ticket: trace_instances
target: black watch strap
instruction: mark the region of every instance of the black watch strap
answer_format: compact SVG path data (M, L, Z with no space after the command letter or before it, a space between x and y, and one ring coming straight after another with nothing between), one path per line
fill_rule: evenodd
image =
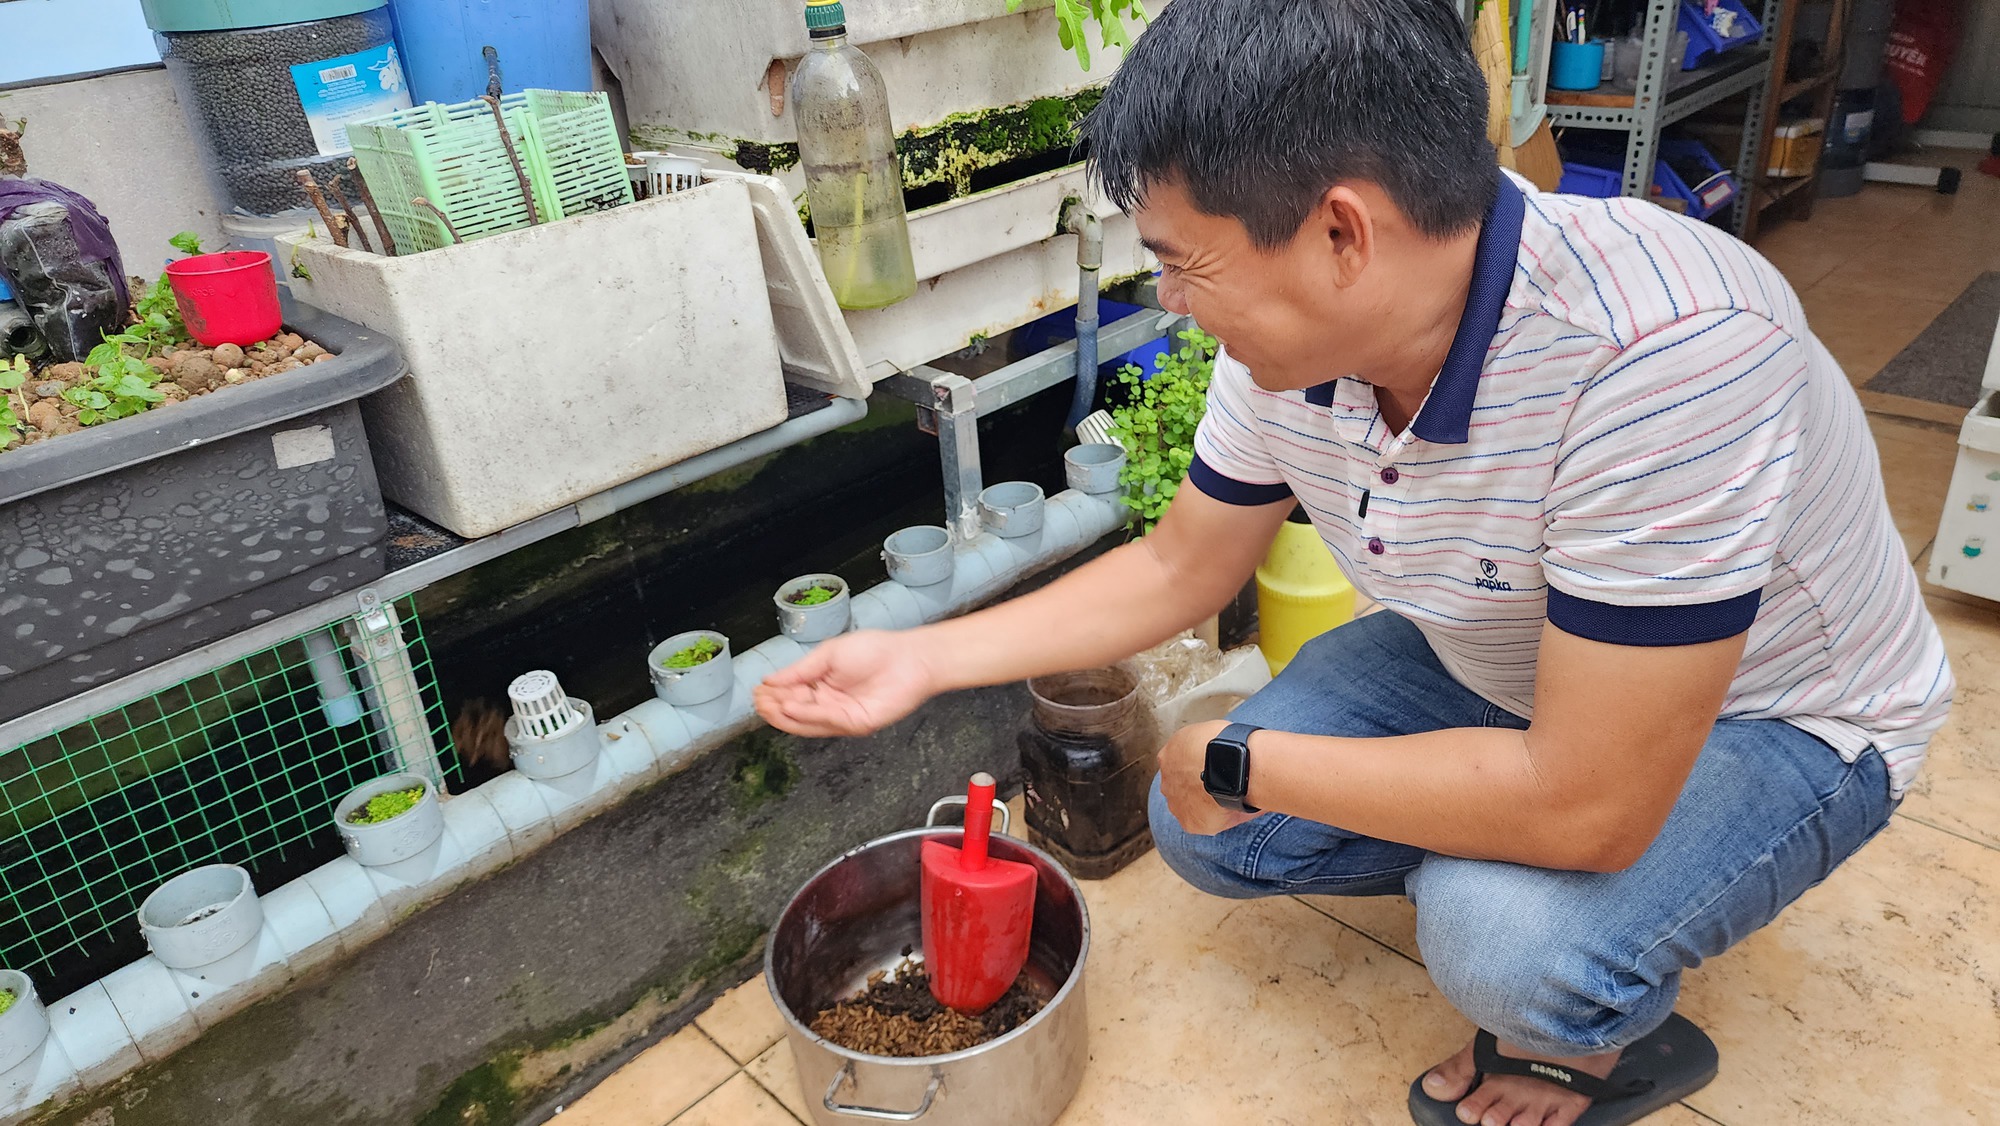
M1246 813L1258 813L1262 810L1246 802L1250 765L1247 739L1260 728L1246 723L1230 723L1209 742L1202 779L1205 790L1224 808Z

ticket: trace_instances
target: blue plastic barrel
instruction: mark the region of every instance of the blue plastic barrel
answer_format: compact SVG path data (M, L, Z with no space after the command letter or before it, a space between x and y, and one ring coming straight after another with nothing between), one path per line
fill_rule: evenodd
M531 88L586 91L594 88L587 0L392 0L391 6L405 74L415 101L462 102L487 93L488 69L482 50L491 45L497 52L504 93Z

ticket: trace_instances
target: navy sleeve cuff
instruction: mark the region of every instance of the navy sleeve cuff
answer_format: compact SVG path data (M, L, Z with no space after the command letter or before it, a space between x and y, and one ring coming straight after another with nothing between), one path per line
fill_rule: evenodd
M1187 480L1209 497L1229 504L1243 506L1261 506L1291 499L1294 493L1287 484L1254 484L1242 482L1226 476L1208 465L1197 455L1190 467Z
M1549 587L1547 603L1548 620L1566 633L1592 640L1619 645L1658 647L1698 644L1732 637L1747 631L1755 620L1762 592L1754 590L1727 600L1700 604L1655 606L1620 606L1580 598Z

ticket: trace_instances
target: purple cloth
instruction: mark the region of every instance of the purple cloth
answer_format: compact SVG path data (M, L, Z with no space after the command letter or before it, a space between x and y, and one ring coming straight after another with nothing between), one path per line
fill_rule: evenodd
M0 223L4 223L15 209L43 202L55 202L67 206L72 231L83 259L104 262L122 307L129 306L130 298L119 252L109 229L108 222L87 198L56 183L36 178L0 178ZM10 287L19 290L12 277L6 277ZM0 262L0 276L5 276L5 264Z

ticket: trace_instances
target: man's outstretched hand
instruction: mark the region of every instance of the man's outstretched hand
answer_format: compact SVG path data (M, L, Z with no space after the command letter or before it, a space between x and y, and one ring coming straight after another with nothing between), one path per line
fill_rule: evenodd
M756 710L765 721L784 731L807 737L855 736L872 733L907 716L939 690L933 671L908 633L865 631L840 636L822 643L796 663L769 676L753 691Z

